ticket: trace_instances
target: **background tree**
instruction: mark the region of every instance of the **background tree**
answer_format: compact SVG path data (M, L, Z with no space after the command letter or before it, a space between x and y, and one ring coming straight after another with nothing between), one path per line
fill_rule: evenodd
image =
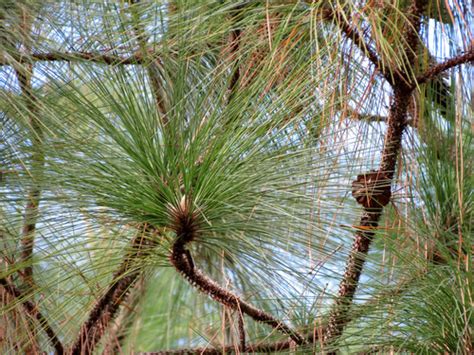
M0 293L2 301L1 346L3 352L112 353L138 351L169 353L278 352L472 352L472 298L470 288L472 232L472 62L474 58L471 1L321 1L213 2L183 1L51 2L22 0L0 4L1 158L0 168L2 267L0 271Z

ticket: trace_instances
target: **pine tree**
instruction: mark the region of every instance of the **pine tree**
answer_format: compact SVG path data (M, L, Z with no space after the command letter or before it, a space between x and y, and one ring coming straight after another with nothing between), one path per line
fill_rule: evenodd
M0 175L1 304L0 347L2 353L115 353L147 352L164 354L395 352L471 354L472 350L471 236L473 215L472 139L472 2L396 1L139 1L93 2L20 0L0 3L0 100L1 104Z

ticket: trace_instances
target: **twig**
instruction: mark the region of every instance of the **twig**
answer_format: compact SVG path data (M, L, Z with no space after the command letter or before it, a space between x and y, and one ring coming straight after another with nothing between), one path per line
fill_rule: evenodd
M352 120L367 122L372 123L388 123L388 117L386 116L375 115L359 113L353 110L347 110L347 114L345 118ZM416 120L412 118L407 118L406 120L406 124L415 128L417 128L416 124Z
M19 301L26 311L29 316L37 320L41 326L48 337L54 348L56 352L56 354L60 355L64 353L64 349L55 332L51 327L46 319L38 309L36 305L32 302L25 299L25 297L20 290L3 278L0 279L0 284L6 291L10 296Z
M474 61L474 47L469 49L466 53L460 54L441 63L435 65L430 68L424 73L416 78L416 80L412 87L413 90L416 85L420 85L424 83L437 76L443 72L461 64Z
M241 353L249 352L250 353L268 353L279 352L287 350L292 346L293 341L283 341L281 342L268 343L258 344L250 344L244 348L240 347L236 348L237 347L231 345L219 348L202 347L185 349L169 350L160 351L154 352L146 352L138 353L136 354L149 355L190 355L194 354L198 355L218 355L234 353L238 351Z
M92 353L111 321L115 316L119 308L122 301L137 280L141 272L137 267L136 263L138 258L143 255L144 251L153 246L153 242L145 237L142 232L138 234L131 242L132 249L123 262L115 274L112 282L107 291L99 300L89 315L88 319L83 324L79 334L71 349L70 354L79 355L85 353ZM143 232L147 230L145 226Z
M290 340L283 341L279 341L264 343L257 343L249 344L244 347L240 346L236 348L234 345L230 345L223 347L201 347L170 350L164 350L153 352L144 352L138 354L157 355L182 355L186 354L190 355L195 354L218 355L226 353L238 353L236 352L244 353L246 352L251 353L272 353L285 351L294 346L294 341ZM306 338L307 343L313 343L318 340L318 334L311 332Z
M142 64L144 61L142 55L136 54L125 57L100 53L88 52L50 52L46 53L33 53L29 54L19 53L13 53L0 59L0 66L30 63L41 61L53 62L60 61L65 61L70 62L78 60L82 60L90 62L114 65L122 64L125 65Z
M353 42L374 66L377 71L380 72L389 83L393 82L392 76L390 75L390 71L385 67L383 62L381 61L376 53L368 44L364 38L360 35L359 31L346 21L344 14L342 14L340 10L337 9L333 10L326 10L323 15L325 19L329 18L334 20L337 24L340 30L344 33L346 37L352 40Z
M243 353L247 352L252 353L271 353L284 351L290 349L294 343L290 340L284 341L270 343L254 344L250 344L245 347L240 346L237 348L232 345L227 346L218 348L204 347L190 348L186 349L168 350L153 352L147 352L139 353L137 354L150 355L190 355L194 354L205 355L217 355L234 353L238 352Z
M239 81L240 77L240 60L237 56L239 50L241 38L241 29L237 27L232 30L230 34L230 60L235 61L234 66L233 73L229 84L228 91L229 91L228 102L230 102L236 93L237 85ZM235 10L237 13L232 16L232 18L234 21L233 25L237 26L236 21L237 23L236 17L239 15L240 11L243 7L243 5L238 5Z
M147 48L148 37L145 29L141 22L137 7L140 3L140 0L132 0L131 3L130 10L134 22L133 26L136 33L137 41L141 51L144 61L151 58L151 60L146 61L146 68L155 100L157 109L160 116L162 125L165 126L168 122L167 111L164 98L164 92L161 78L159 68L157 64L156 58L150 57Z

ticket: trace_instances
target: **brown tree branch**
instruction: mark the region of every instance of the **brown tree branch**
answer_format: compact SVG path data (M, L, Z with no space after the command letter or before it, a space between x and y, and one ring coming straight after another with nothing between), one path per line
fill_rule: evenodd
M33 67L30 63L21 66L16 63L13 67L25 105L26 111L25 116L29 119L30 129L30 138L33 151L31 158L32 163L30 168L31 186L27 192L20 239L20 259L23 268L18 273L22 277L24 290L31 291L34 286L32 259L39 203L41 191L36 184L39 180L44 163L44 155L42 151L42 129L36 113L37 109L37 104L31 83ZM11 50L19 46L23 47L25 53L31 52L31 43L28 39L31 28L31 15L20 5L17 9L17 22L13 27L19 36L13 38L6 28L6 20L3 13L0 14L0 45L3 49ZM31 332L31 340L24 351L28 353L39 353L39 348L35 333L34 325L28 322L28 326L33 328L27 330ZM29 316L34 318L36 306L33 301L25 301L24 306ZM20 295L20 291L15 289L13 284L9 284L8 280L4 278L4 288L13 296ZM46 326L46 333L55 334L48 331L49 326ZM43 320L41 314L38 316Z
M142 55L145 61L146 67L152 90L155 99L157 110L160 116L162 125L165 126L168 122L167 110L164 98L165 95L159 67L157 63L157 59L150 55L147 49L148 36L144 27L140 20L140 15L137 8L140 4L140 0L132 0L131 2L130 11L132 16L134 29L139 47Z
M343 17L337 12L336 17L339 27L346 37L351 39L356 46L360 49L375 67L387 80L389 82L391 81L391 77L388 75L386 70L382 63L376 54L369 46L365 41L358 31L358 30L345 21L344 17Z
M136 309L143 295L146 291L145 277L142 273L130 292L120 312L117 316L106 337L104 345L103 355L109 355L123 353L123 347L127 337L129 334L128 330L133 324L137 310Z
M55 350L56 354L60 355L64 353L64 349L62 344L54 331L49 324L47 320L38 309L36 305L32 302L26 299L23 293L12 284L2 277L0 280L0 284L10 296L17 300L18 300L31 318L36 319L48 337L53 346Z
M125 57L101 53L87 52L50 52L48 53L33 53L29 54L19 53L12 53L8 56L4 55L0 60L0 66L30 63L42 61L51 62L63 61L70 62L81 60L95 63L112 65L116 65L120 64L127 65L141 64L144 62L142 54L136 54Z
M231 31L230 36L230 60L235 61L234 66L234 71L231 78L228 89L229 93L228 100L229 103L235 95L237 89L237 85L240 79L241 72L240 63L240 59L237 57L240 45L241 37L242 33L240 28L236 27ZM233 16L233 25L237 26L238 19L237 18L243 5L239 5L235 10L236 12Z
M256 321L267 324L285 334L289 335L292 340L299 345L306 343L304 338L288 326L268 313L251 305L233 293L225 289L208 277L200 270L195 267L190 255L189 251L185 250L181 241L177 240L174 245L172 254L169 259L173 265L188 281L202 292L206 294L214 300L234 310L239 311L239 309Z
M222 287L213 280L208 277L200 270L195 265L189 250L186 249L186 245L195 239L199 229L198 214L191 209L192 201L188 198L184 197L179 206L170 208L170 214L173 220L170 227L176 232L176 239L173 244L171 254L169 258L171 263L181 275L200 291L206 294L214 300L234 310L248 315L256 321L267 324L287 335L298 345L305 344L306 339L288 326L268 313L251 305L233 293Z
M239 335L240 347L241 349L245 349L246 347L246 338L245 329L244 318L243 314L239 311L238 312L238 327Z
M35 232L39 213L39 206L41 191L37 184L38 184L44 164L44 154L42 145L43 133L42 125L36 113L37 109L37 102L31 86L32 69L31 65L19 67L15 66L15 71L20 87L22 94L26 100L26 107L28 112L31 129L31 139L33 151L31 158L32 162L32 185L27 195L27 199L24 214L24 219L21 237L21 257L20 261L25 264L23 271L21 274L24 280L25 285L32 288L34 284L33 275L33 269L31 257L33 253Z
M474 46L469 49L465 54L460 54L441 63L435 65L430 68L424 73L417 77L415 83L412 87L413 90L416 85L420 85L423 84L439 75L445 71L462 64L474 61Z
M401 142L403 133L407 124L407 112L412 89L407 83L408 74L395 76L392 82L387 79L393 88L393 99L390 109L387 132L386 132L379 171L357 176L357 180L353 184L353 194L357 201L365 208L359 223L362 229L356 232L355 238L346 265L345 272L339 286L338 295L330 312L328 324L323 340L325 344L330 344L341 335L345 327L351 320L349 313L352 303L370 246L384 208L388 203L391 197L391 184L393 180L398 154L401 148ZM405 34L408 46L405 50L409 68L413 64L417 47L419 45L418 34L420 27L420 19L424 3L420 0L413 0L408 12L408 16L410 23ZM362 186L364 193L359 195Z
M252 353L273 353L282 351L286 351L292 347L294 343L290 340L280 341L262 343L255 343L247 345L244 347L241 346L237 348L235 346L231 345L223 347L200 347L183 349L169 350L164 350L152 352L142 353L143 354L158 355L181 355L186 354L190 355L195 354L213 354L236 353L238 352L243 353L247 352ZM420 277L424 275L417 275L419 276L406 280L402 280L395 288L382 291L378 296L373 298L366 303L353 314L353 317L358 317L366 315L366 310L365 306L382 302L385 303L386 297L392 298L406 291L412 283L419 282ZM320 339L320 335L324 334L326 328L316 328L306 336L307 342L314 345Z
M204 347L188 348L172 350L164 350L153 352L140 353L142 354L153 355L183 355L185 354L190 355L195 354L218 355L226 353L270 353L286 351L294 346L295 344L293 340L287 340L283 341L279 341L263 343L257 343L249 344L244 347L241 346L237 347L233 345L230 345L222 347ZM315 343L318 339L318 332L312 333L305 338L308 344Z
M25 289L33 288L34 284L32 259L37 220L39 216L39 207L41 192L39 185L44 166L43 137L43 133L42 124L38 115L38 105L37 98L33 91L31 80L33 75L33 66L30 62L25 65L14 65L13 67L22 95L25 99L26 115L28 117L30 128L30 137L33 152L31 156L30 176L32 181L26 197L26 205L24 210L23 221L20 244L20 262L24 264L24 268L20 273L23 279ZM26 53L31 53L31 42L28 37L31 31L32 18L30 13L22 6L18 7L19 13L20 23L17 29L20 35L19 45L23 47ZM1 31L4 26L0 26ZM6 38L4 42L9 42Z
M81 327L80 332L70 351L71 354L78 355L85 353L92 353L95 347L105 332L110 322L114 319L122 301L135 283L142 271L137 267L137 260L148 250L154 246L154 242L145 236L147 225L142 230L131 242L131 249L119 268L115 273L112 283L109 286L107 291L98 301Z
M347 22L346 17L341 11L340 9L329 9L323 8L323 19L330 19L334 20L341 31L347 38L351 40L374 66L376 70L382 74L387 81L392 84L393 80L392 76L389 71L384 65L377 54L368 44L364 37L359 33L358 29L353 26Z
M236 353L269 353L280 352L285 351L289 349L293 346L294 342L289 340L279 342L255 344L250 344L243 348L240 346L236 348L235 346L231 345L219 348L207 347L190 348L186 349L168 350L153 352L140 353L138 354L155 355L190 355L194 354L198 355L218 355Z
M388 123L388 117L384 116L375 115L359 113L357 111L351 110L347 110L347 114L345 116L346 119L371 123ZM412 127L417 128L416 121L413 117L408 118L407 116L406 121L407 125Z

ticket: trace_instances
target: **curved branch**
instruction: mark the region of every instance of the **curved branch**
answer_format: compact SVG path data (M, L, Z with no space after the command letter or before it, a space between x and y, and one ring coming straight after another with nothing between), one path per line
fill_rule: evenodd
M461 64L474 61L474 46L464 54L460 54L441 63L435 65L430 68L424 73L416 78L416 82L412 87L413 90L415 87L415 85L420 85L425 83L430 80L439 75L443 72Z
M374 66L377 71L381 73L386 80L391 84L393 84L393 76L383 63L377 54L368 44L364 37L359 33L358 29L351 25L346 19L346 17L339 8L335 9L330 9L323 6L322 13L322 18L325 20L331 20L335 21L338 27L343 34L355 44L358 48Z
M270 314L249 304L241 299L233 293L225 289L208 277L200 270L195 267L189 252L178 238L174 245L170 260L173 265L190 283L216 301L238 312L239 310L248 315L256 321L267 324L285 334L289 335L292 340L299 345L306 343L306 339L281 321L277 319Z
M291 348L294 343L290 340L280 341L262 343L255 343L247 345L244 347L240 346L238 347L230 345L228 346L215 348L215 347L205 347L187 348L171 350L164 350L145 353L148 355L188 355L197 354L218 355L226 353L272 353L285 351ZM409 288L412 283L419 282L419 277L423 277L423 275L410 279L401 281L400 284L392 289L385 290L378 296L368 301L365 305L368 305L381 302L385 302L385 297L393 298L393 296L400 294ZM314 344L320 339L320 335L324 334L326 328L316 328L307 335L307 342L310 344ZM353 315L355 317L360 317L365 315L366 311L364 307L360 307Z
M5 279L1 277L0 284L6 291L9 295L19 301L26 311L29 316L37 320L41 326L48 337L53 346L55 350L56 354L60 355L64 354L64 349L62 344L54 331L49 324L46 318L39 311L36 305L32 302L28 300L25 300L25 296L14 285L10 283Z
M190 253L184 246L194 240L198 232L198 215L192 211L190 198L183 197L179 206L170 208L170 214L173 220L170 227L176 232L176 239L172 247L172 251L169 259L171 263L181 275L200 291L206 294L214 300L238 312L244 313L248 315L256 321L267 324L287 335L298 345L305 344L307 340L294 330L268 313L249 304L233 293L222 287L213 280L206 276L202 271L195 267L194 262Z

